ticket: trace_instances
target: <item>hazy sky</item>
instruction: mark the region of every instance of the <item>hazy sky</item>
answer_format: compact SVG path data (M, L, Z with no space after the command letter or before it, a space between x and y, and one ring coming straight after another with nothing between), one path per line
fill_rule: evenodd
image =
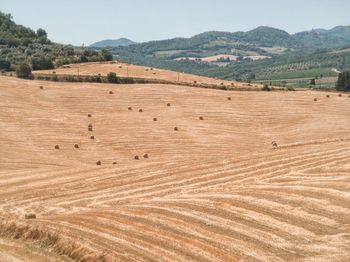
M187 37L210 30L227 31L247 31L261 25L276 27L293 33L314 28L331 28L337 25L350 25L350 0L215 0L102 0L20 0L0 0L0 11L13 14L15 22L25 25L34 29L41 27L47 31L50 39L57 42L79 45L83 43L87 45L99 40L126 37L136 41L145 41L172 38L178 36Z

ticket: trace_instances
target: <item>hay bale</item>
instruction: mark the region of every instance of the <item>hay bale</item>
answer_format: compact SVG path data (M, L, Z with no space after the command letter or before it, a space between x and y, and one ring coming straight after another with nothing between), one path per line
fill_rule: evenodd
M143 112L143 110L141 109L139 109L139 112Z
M96 138L92 135L91 134L90 139L94 139Z
M113 94L113 91L109 91L109 94Z
M59 145L55 145L54 149L55 148L56 149L60 149Z
M77 148L75 149L79 148L79 145L78 144L74 144L74 148Z
M193 83L196 84L198 82L194 80Z
M158 121L158 119L157 118L153 118L153 121Z
M101 161L97 161L96 164L97 165L101 165L103 163Z
M221 81L220 85L224 85L223 81L222 83Z
M149 159L149 155L146 153L142 156L147 159L148 157Z
M317 100L317 98L314 98L315 103Z
M88 114L88 117L91 118L93 116L90 114Z
M92 132L93 130L93 128L92 127L88 127L88 131Z
M174 131L178 131L178 127L174 127Z
M24 218L27 219L36 219L36 214L32 213L28 213L30 214L25 214Z
M91 128L93 127L91 123L89 123L88 127L92 127Z
M172 105L169 103L167 103L167 106L170 107Z
M118 163L115 161L111 164L116 165Z
M205 119L201 116L200 115L199 120L203 120Z
M134 157L135 160L139 160L139 156L137 155L135 156Z
M228 97L227 100L231 100L231 97Z
M339 93L338 96L341 97L342 97L342 94Z
M329 96L331 95L326 95L327 98L331 97Z
M43 89L43 86L40 86L40 89Z

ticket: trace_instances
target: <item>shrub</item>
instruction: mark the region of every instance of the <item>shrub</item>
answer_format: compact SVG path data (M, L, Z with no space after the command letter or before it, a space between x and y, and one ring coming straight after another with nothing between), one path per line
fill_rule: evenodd
M0 70L10 71L11 69L11 63L5 60L0 60Z
M271 88L266 84L265 83L262 89L262 91L271 91Z
M350 91L350 71L344 71L338 75L338 78L336 86L336 90L341 91Z
M16 72L17 76L20 78L25 78L27 79L31 77L32 75L31 68L28 63L25 63L21 64L17 67Z
M107 81L110 83L117 83L118 81L118 79L116 73L112 72L109 72L107 76Z
M42 57L38 57L32 58L31 63L33 71L34 70L40 70L53 69L54 67L54 65L51 59L43 56Z

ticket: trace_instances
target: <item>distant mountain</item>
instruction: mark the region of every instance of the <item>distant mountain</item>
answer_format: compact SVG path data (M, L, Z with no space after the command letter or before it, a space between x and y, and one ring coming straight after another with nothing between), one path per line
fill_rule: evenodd
M137 43L133 41L126 38L121 38L113 40L110 39L99 41L90 45L90 47L95 47L99 48L108 47L128 46Z
M307 77L326 76L334 76L334 67L338 70L346 69L350 62L350 54L340 51L350 49L350 26L338 26L328 30L324 29L315 29L294 34L275 28L265 26L261 26L246 32L230 32L212 31L199 34L189 38L176 38L108 48L120 60L130 63L179 71L227 79L242 79L247 80L276 78L285 73L296 72L295 75Z

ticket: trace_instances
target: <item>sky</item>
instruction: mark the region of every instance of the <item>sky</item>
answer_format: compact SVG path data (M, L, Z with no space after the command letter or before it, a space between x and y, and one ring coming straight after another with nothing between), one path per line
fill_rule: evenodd
M0 11L12 14L15 22L34 29L42 28L46 30L50 39L59 43L78 45L88 45L94 42L106 39L114 39L125 37L137 42L141 42L179 37L190 37L199 33L212 30L233 32L238 31L247 31L260 26L269 26L285 30L292 33L319 28L329 29L338 25L350 25L350 0L215 0L103 0L0 0Z

